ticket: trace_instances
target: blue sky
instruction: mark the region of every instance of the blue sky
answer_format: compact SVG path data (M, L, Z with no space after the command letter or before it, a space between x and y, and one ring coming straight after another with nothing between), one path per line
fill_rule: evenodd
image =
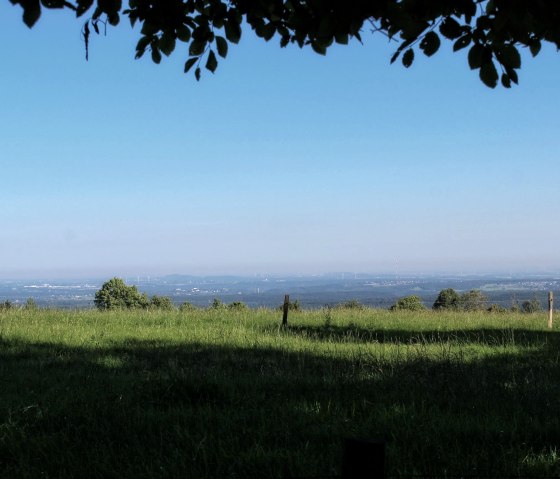
M419 56L409 70L388 63L394 47L382 36L365 34L365 44L334 48L324 57L293 47L281 50L275 40L265 44L246 30L239 46L231 46L227 60L197 83L192 76L181 73L186 54L184 46L157 66L148 59L133 60L136 33L125 23L90 41L90 62L85 62L80 33L81 23L65 12L46 13L31 31L21 23L19 7L0 2L0 37L3 43L0 82L0 205L0 278L102 276L177 273L205 274L314 273L333 271L382 272L417 272L560 271L560 222L557 218L560 176L558 123L560 67L556 51L547 47L535 60L524 54L519 86L510 90L486 88L468 68L464 53L450 54L450 44L430 60Z

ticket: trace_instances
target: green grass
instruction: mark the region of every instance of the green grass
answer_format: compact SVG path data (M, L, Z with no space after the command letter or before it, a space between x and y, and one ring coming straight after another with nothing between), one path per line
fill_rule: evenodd
M95 478L115 477L264 478L339 475L343 441L345 437L386 438L388 475L406 474L532 476L560 474L560 336L557 328L547 331L545 315L466 313L398 312L334 309L290 313L290 328L280 329L281 313L266 310L167 312L28 311L16 310L0 312L0 477Z

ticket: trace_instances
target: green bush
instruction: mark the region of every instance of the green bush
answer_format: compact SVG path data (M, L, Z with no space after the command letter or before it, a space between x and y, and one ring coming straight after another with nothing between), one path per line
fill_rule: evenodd
M233 302L226 307L229 309L235 311L244 311L248 309L248 306L244 303L240 301L235 301Z
M7 299L2 303L0 303L0 310L8 310L13 308L14 307L12 302L11 301Z
M167 311L175 309L175 307L170 297L164 296L153 295L150 300L150 308L162 310L167 310Z
M216 298L214 298L210 306L210 309L222 309L226 307L226 306L220 299Z
M461 298L459 294L452 288L441 290L432 307L433 310L459 310L461 305Z
M507 308L505 308L494 303L495 304L491 304L487 309L488 312L495 313L505 313L508 311Z
M356 299L352 299L338 304L335 307L338 309L346 309L361 310L365 309L365 306L357 300Z
M299 300L295 300L294 302L289 301L288 304L288 310L291 311L300 311L302 308ZM280 311L283 311L283 304L276 308Z
M187 301L188 302L184 302L179 306L179 310L182 312L195 311L193 310L197 309L193 304Z
M535 296L533 299L525 301L521 304L521 311L524 313L533 313L538 312L542 310L542 307L540 302Z
M116 277L109 280L102 285L101 289L96 292L94 302L95 306L100 310L128 309L141 308L145 308L149 306L149 301L146 294L138 292L136 286L129 286L121 279Z
M467 311L480 311L486 309L486 305L488 298L479 290L471 290L464 293L460 296L460 309Z
M404 310L415 311L419 311L426 310L426 306L423 303L421 297L414 295L410 295L397 300L396 303L389 308L391 311Z

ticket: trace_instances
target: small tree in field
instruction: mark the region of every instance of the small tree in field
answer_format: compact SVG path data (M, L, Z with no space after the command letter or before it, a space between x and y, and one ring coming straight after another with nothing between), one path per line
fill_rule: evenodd
M478 311L486 309L487 298L481 291L477 290L472 290L462 294L460 298L461 308L466 311Z
M153 295L150 300L150 305L149 303L150 308L169 311L175 309L175 307L170 297L164 296Z
M128 286L122 279L114 277L102 285L101 289L96 292L94 302L95 306L101 310L126 309L141 308L145 308L149 306L149 301L146 294L138 292L136 286Z
M461 301L461 297L452 287L447 289L441 290L432 307L433 310L459 310Z
M410 295L397 300L396 303L389 308L392 311L404 310L413 311L421 311L426 310L426 308L422 301L420 297L416 295Z
M521 304L521 311L524 313L533 313L538 312L542 310L542 307L540 302L535 296L533 299L525 301Z

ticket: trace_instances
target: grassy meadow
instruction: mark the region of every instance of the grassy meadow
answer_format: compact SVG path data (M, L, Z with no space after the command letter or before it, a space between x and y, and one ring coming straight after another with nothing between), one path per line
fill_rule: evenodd
M343 441L347 437L382 438L387 441L387 475L550 476L560 474L560 339L558 327L547 331L545 314L447 313L336 309L290 312L290 327L281 329L281 312L267 310L230 311L222 310L108 312L45 310L9 310L0 312L0 478L104 478L108 477L275 478L339 475Z

